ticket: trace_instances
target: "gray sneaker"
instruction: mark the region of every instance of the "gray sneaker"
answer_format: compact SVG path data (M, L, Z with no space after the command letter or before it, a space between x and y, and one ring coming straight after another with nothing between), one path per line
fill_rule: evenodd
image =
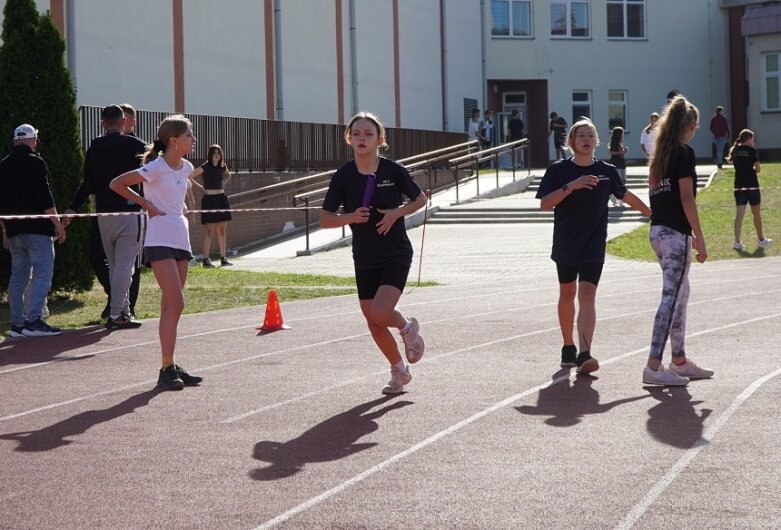
M685 363L681 365L677 365L671 361L669 364L669 370L683 377L691 379L705 379L710 378L714 375L714 371L710 369L700 367L693 361L687 358Z
M382 390L382 393L387 395L398 394L404 391L404 385L409 384L412 378L412 376L408 369L406 372L402 372L392 365L391 370L391 378Z
M410 318L411 323L410 328L406 333L402 332L401 335L405 349L405 356L410 364L414 364L420 361L424 353L425 346L423 338L419 335L419 324L416 318Z
M686 386L689 382L689 378L677 374L677 373L667 369L661 364L658 369L654 370L648 367L644 367L642 380L644 384L666 386Z

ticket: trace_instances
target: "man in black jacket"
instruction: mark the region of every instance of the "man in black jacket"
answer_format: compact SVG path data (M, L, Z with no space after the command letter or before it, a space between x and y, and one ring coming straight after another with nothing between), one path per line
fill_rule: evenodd
M14 337L59 335L62 331L45 323L41 317L44 303L51 287L54 264L53 236L61 244L65 239L65 229L58 216L50 187L48 169L45 162L36 152L38 141L38 131L29 124L21 124L14 131L12 152L0 162L0 215L12 216L27 215L33 216L46 215L50 217L23 219L2 219L4 247L11 251L12 267L8 288L8 295L11 317L11 329L9 336ZM28 311L25 316L24 291L30 282Z
M110 105L101 110L102 125L106 134L93 140L86 154L84 166L84 182L66 213L73 213L79 209L89 194L95 195L96 212L101 213L126 213L122 216L98 216L99 230L109 269L110 301L109 315L105 326L110 330L140 327L141 323L132 319L129 302L129 291L137 259L142 248L145 225L143 216L137 214L139 207L108 188L111 180L123 173L140 168L140 158L146 147L144 143L135 137L123 134L124 116L122 109L117 105Z

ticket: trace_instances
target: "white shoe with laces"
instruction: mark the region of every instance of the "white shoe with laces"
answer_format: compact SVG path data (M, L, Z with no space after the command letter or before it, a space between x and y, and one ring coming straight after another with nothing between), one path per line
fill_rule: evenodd
M772 244L772 239L768 238L764 238L764 239L758 241L758 246L763 249L769 248Z
M382 388L382 393L387 395L398 394L403 392L405 385L410 383L412 376L408 369L404 373L394 366L391 366L391 378L387 384Z
M685 363L681 365L677 365L673 362L669 363L669 369L679 375L691 379L705 379L710 378L714 375L714 371L712 370L700 367L693 361L687 358Z
M667 369L661 364L658 369L654 370L646 366L643 371L643 375L642 380L644 384L666 386L685 386L689 383L689 379Z
M419 335L419 324L416 318L410 318L410 329L406 332L402 332L401 335L405 349L405 355L409 364L414 364L421 360L424 353L425 345L423 338Z
M738 241L736 241L733 246L733 249L736 250L741 251L745 248L742 242Z

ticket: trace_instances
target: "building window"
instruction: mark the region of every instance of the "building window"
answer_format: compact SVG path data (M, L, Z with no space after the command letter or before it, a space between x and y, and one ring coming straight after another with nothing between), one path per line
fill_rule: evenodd
M645 38L645 0L607 0L607 35L610 38L625 39L638 39Z
M531 0L492 0L491 4L492 24L492 36L499 37L531 37Z
M762 58L763 80L762 86L763 90L762 99L762 104L763 110L770 111L774 111L781 110L781 70L780 66L781 58L781 53L777 52L763 54Z
M556 1L551 1L550 9L551 17L551 36L578 37L585 38L590 36L589 13L589 2L582 0L560 0Z
M623 90L609 90L608 95L608 111L609 127L612 132L614 127L623 127L626 131L627 117L627 91Z
M581 118L587 118L591 119L592 115L592 108L591 91L573 91L572 96L572 122L573 124Z

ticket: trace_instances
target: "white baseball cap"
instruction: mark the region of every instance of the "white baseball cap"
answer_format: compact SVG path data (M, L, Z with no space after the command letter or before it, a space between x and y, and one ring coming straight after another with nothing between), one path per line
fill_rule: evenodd
M14 131L14 135L13 139L17 140L33 138L37 137L38 131L32 126L28 124L22 124L17 127Z

